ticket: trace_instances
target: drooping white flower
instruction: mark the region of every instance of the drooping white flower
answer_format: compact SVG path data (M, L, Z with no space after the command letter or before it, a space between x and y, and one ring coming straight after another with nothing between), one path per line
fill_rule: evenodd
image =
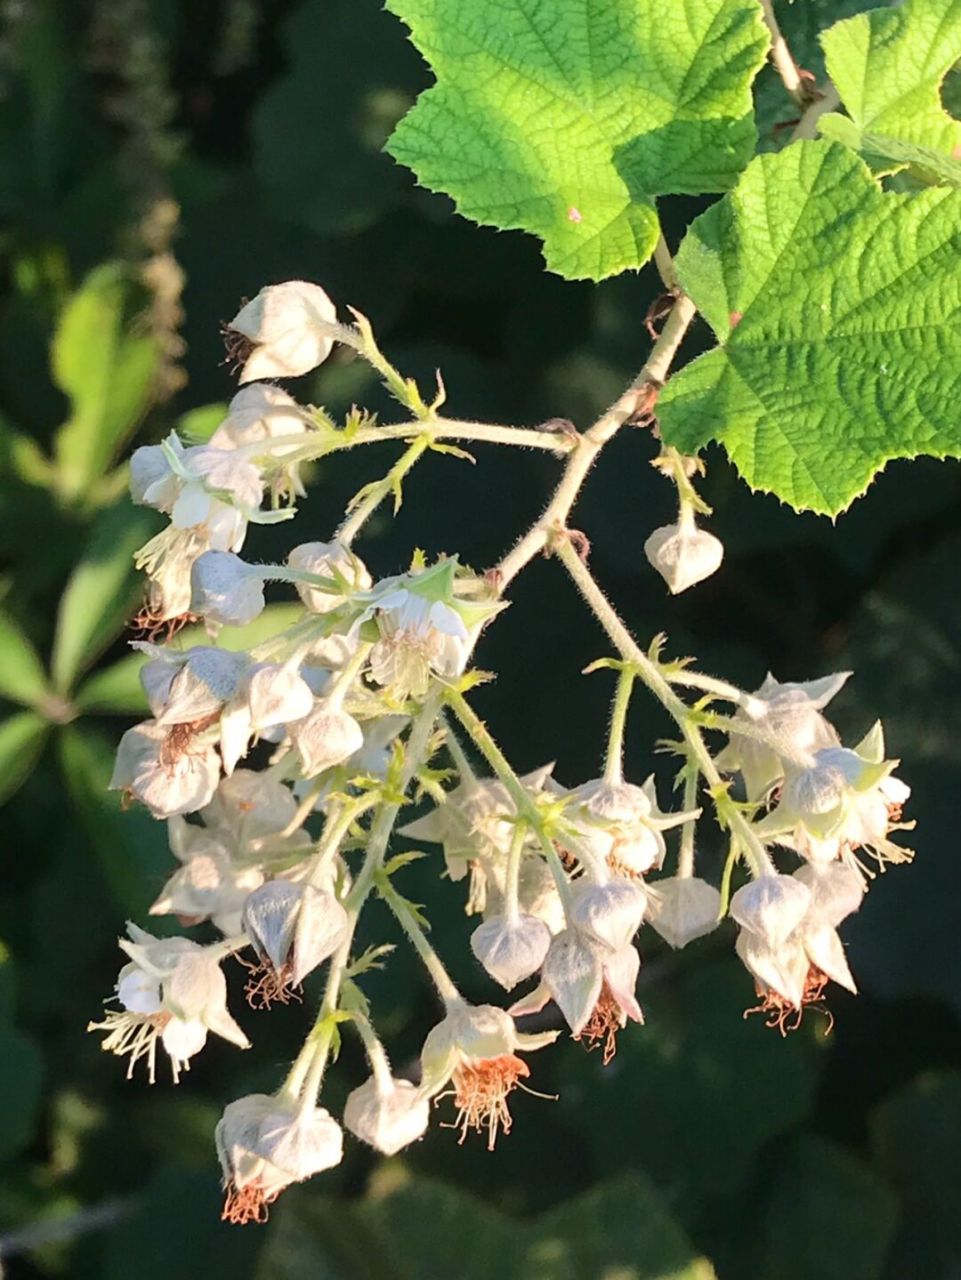
M120 945L130 958L119 974L115 995L123 1010L108 1010L102 1022L89 1024L88 1029L107 1032L102 1048L117 1055L129 1055L128 1079L140 1059L146 1059L150 1083L155 1081L157 1043L161 1044L169 1058L175 1084L182 1070L189 1068L189 1060L204 1046L209 1030L242 1048L250 1047L247 1038L226 1009L226 983L219 963L223 954L218 947L206 948L185 938L159 939L128 923L129 940L121 938Z
M299 720L288 725L291 741L300 754L303 777L311 778L328 769L344 763L362 749L364 744L363 730L357 720L344 709L340 697L318 698L309 713Z
M393 1155L421 1137L429 1126L430 1102L420 1089L407 1081L375 1074L348 1095L343 1116L345 1128L384 1155Z
M175 914L193 923L209 918L225 936L239 933L242 908L248 894L263 883L263 872L258 864L244 865L236 860L228 842L223 835L205 827L187 823L182 816L168 819L169 846L181 865L168 881L150 908L151 915Z
M850 676L851 672L840 672L808 682L779 682L769 673L760 687L743 701L734 718L749 728L763 731L769 741L764 742L744 734L732 733L729 742L716 758L717 767L726 772L741 772L747 796L750 801L762 800L783 777L790 766L812 761L814 753L820 749L839 745L838 734L822 713L823 708L838 693Z
M616 951L628 945L640 927L648 906L648 897L639 883L622 877L613 877L603 883L593 883L586 874L575 882L571 891L571 921L582 933L595 942Z
M642 875L662 863L666 850L662 832L697 817L700 811L664 813L659 810L652 776L641 787L625 782L614 782L599 778L581 785L570 792L571 802L563 815L571 827L572 839L568 842L571 853L585 852L599 862L628 873Z
M370 574L361 560L351 551L338 543L311 542L298 545L291 550L286 560L290 567L301 572L334 579L336 575L343 579L349 589L355 591L368 591L372 585ZM347 591L341 594L304 583L296 583L296 589L305 606L314 613L325 614L339 607L347 599Z
M240 376L241 383L248 383L259 379L297 376L311 371L326 360L332 350L337 324L336 310L326 291L313 283L293 280L263 288L253 300L245 304L229 324L229 329L247 339L247 344L237 352L244 361Z
M720 922L721 896L717 889L700 878L690 876L659 879L652 887L650 923L660 936L673 948L678 949L714 930Z
M194 812L209 803L216 789L220 775L220 760L205 728L193 733L191 726L165 726L152 719L125 732L119 743L115 765L109 788L130 793L148 808L155 818L165 818Z
M349 933L350 923L346 911L332 891L306 883L295 884L283 879L274 879L249 893L243 908L243 928L259 955L266 972L267 983L261 985L261 993L267 999L282 999L284 992L301 985L305 977L334 953Z
M723 543L716 536L696 526L692 512L684 512L677 523L656 529L645 542L644 551L647 559L665 581L671 594L678 594L713 575L721 565L724 553Z
M449 1081L453 1084L458 1126L463 1140L469 1130L487 1131L489 1149L493 1148L499 1129L509 1133L511 1121L506 1099L519 1081L529 1076L529 1067L516 1053L545 1047L557 1038L557 1032L527 1034L519 1032L508 1013L491 1005L474 1006L458 999L447 1002L447 1016L428 1033L421 1054L422 1075L421 1090L424 1097L435 1097Z
M806 885L792 877L771 872L761 876L739 889L730 900L730 915L740 926L758 937L770 947L777 948L787 939L804 917L810 905L812 895Z
M867 850L881 864L909 861L914 854L889 839L890 832L901 827L901 808L910 795L910 787L891 775L899 761L884 759L884 741L878 724L857 748L829 747L814 752L810 765L788 769L778 806L757 825L761 835L792 847L811 861L829 862L841 856L855 863L858 850Z
M552 998L561 1011L574 1039L584 1040L589 1050L602 1045L605 1066L616 1052L616 1036L629 1020L643 1023L643 1015L634 993L641 960L635 947L628 945L615 950L598 942L575 927L563 930L553 940L542 970L542 982L534 990L511 1006L510 1012L516 1016L540 1011Z
M297 1102L281 1097L253 1093L228 1104L215 1130L215 1142L222 1171L225 1191L224 1219L236 1224L266 1221L267 1208L285 1188L335 1166L341 1162L343 1141L341 1128L325 1109L318 1107L305 1108Z
M282 457L287 453L299 447L298 443L284 444L284 437L302 437L308 427L309 417L286 391L270 383L256 382L241 388L230 401L227 416L216 429L208 442L211 447L222 449L249 448L263 442L272 456Z

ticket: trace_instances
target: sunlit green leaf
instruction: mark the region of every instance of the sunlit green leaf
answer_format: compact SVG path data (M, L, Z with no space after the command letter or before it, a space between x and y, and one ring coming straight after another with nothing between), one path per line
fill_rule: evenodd
M16 791L33 769L42 748L49 725L43 717L33 712L24 712L0 721L0 804Z
M681 281L713 328L721 345L671 378L658 403L663 438L688 453L713 441L722 443L750 487L772 492L795 508L836 515L860 495L889 460L900 457L961 455L961 425L956 406L961 365L961 193L939 187L911 195L883 193L862 162L839 143L803 142L751 162L736 190L692 223L676 260Z
M105 669L94 674L81 686L73 700L75 705L85 711L120 714L145 714L149 707L138 675L147 658L142 653L131 653Z
M387 7L403 19L438 79L399 125L387 146L392 156L413 169L422 185L451 195L463 216L504 229L525 229L542 238L548 268L569 278L598 280L644 263L651 256L660 230L654 201L658 195L727 190L752 153L756 139L750 90L769 43L758 5L741 0L688 0L680 7L653 0L479 0L391 0Z
M60 491L70 500L81 499L89 488L102 475L149 405L157 360L157 345L152 336L132 326L130 312L130 287L120 266L107 264L93 271L65 308L53 342L52 358L55 380L72 402L71 416L57 434L56 447Z
M41 661L31 643L11 616L0 612L0 696L28 705L36 705L42 702L48 691L47 678Z
M81 672L113 641L134 608L143 586L133 566L133 554L150 536L155 524L153 514L125 503L102 514L95 524L61 600L52 661L52 674L57 691L66 692Z

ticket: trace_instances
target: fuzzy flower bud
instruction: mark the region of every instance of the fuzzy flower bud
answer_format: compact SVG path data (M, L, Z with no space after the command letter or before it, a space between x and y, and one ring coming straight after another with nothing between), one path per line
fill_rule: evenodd
M389 1077L384 1081L374 1075L348 1095L343 1114L344 1125L349 1131L384 1155L393 1155L421 1137L428 1127L430 1115L430 1101L410 1082Z
M577 881L572 889L571 920L587 937L615 951L628 945L641 925L647 908L647 896L639 883L623 878L614 878L604 884L592 884L585 879Z
M807 886L790 876L770 873L763 875L738 890L731 899L730 914L741 927L760 938L770 947L777 948L784 942L803 918L811 903L811 893Z
M678 594L714 574L720 566L724 552L723 544L717 537L695 525L691 515L686 520L682 516L678 523L656 529L646 540L644 550L648 560L665 581L671 594Z
M529 915L522 915L513 921L502 915L493 915L473 931L470 942L473 953L490 976L508 991L539 970L545 959L551 940L550 930L543 921Z
M658 879L655 886L654 910L651 920L652 927L674 949L681 949L690 942L711 932L718 926L721 907L720 892L704 880L695 877Z
M241 384L260 379L297 376L309 372L325 361L332 350L337 320L335 307L324 290L315 284L302 281L289 281L263 288L251 302L245 304L230 323L229 329L246 341L237 344L237 355L244 360L240 376Z
M210 550L203 553L194 563L191 570L191 610L211 623L229 626L245 626L261 614L265 606L263 581L259 573L232 552Z
M311 542L302 544L293 548L287 558L288 565L295 570L331 579L337 574L344 579L350 588L359 591L369 590L372 585L372 578L361 560L346 548L338 543ZM347 596L301 583L297 583L296 589L305 606L314 613L325 614L335 609L344 602Z
M289 725L291 739L301 756L304 777L309 778L346 761L364 746L364 735L359 723L337 703L329 699L318 699L311 712L302 719Z
M277 999L280 991L301 985L305 977L334 953L343 941L350 927L346 911L333 893L309 884L295 884L278 878L263 885L248 896L243 909L243 927L261 958L268 975L277 979Z

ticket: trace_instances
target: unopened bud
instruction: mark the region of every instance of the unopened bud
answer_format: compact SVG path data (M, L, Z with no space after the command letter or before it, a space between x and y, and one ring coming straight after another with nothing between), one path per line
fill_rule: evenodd
M738 890L731 899L730 914L742 928L757 936L773 949L780 947L804 917L811 903L811 893L807 886L791 876L778 874L765 874Z
M501 914L490 918L475 929L470 939L473 952L485 969L505 990L509 990L539 970L545 959L551 940L551 932L542 920L524 914L513 922Z
M389 1085L372 1075L365 1083L352 1091L347 1097L343 1117L345 1127L357 1137L385 1155L393 1155L421 1137L429 1126L430 1102L411 1082L391 1078Z
M628 945L640 926L647 908L647 895L638 883L622 878L615 878L602 885L579 881L573 886L571 916L572 922L595 941L616 951Z
M243 307L230 323L229 329L247 339L253 347L242 368L240 382L246 383L265 378L298 376L314 369L328 357L333 346L336 309L325 291L317 285L302 281L289 281L262 289L254 299Z
M665 581L671 594L678 594L715 573L722 562L724 551L723 545L717 537L689 522L681 522L657 529L646 540L644 549L647 559Z
M203 553L191 567L191 610L212 623L230 626L244 626L258 617L265 607L263 584L259 574L234 553L210 550Z
M721 906L721 898L718 890L704 880L694 877L680 878L672 877L656 881L657 906L651 920L652 926L673 949L682 948L692 941L713 931L718 925Z

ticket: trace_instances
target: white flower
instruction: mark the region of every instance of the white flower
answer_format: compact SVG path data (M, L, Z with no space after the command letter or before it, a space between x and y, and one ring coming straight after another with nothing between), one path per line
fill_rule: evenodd
M119 744L116 761L109 789L129 792L148 808L155 818L165 818L193 812L205 806L212 798L220 777L220 760L204 730L189 732L192 726L168 728L151 719L125 732Z
M261 614L265 606L265 600L262 575L232 552L209 550L200 555L193 564L191 570L191 611L211 623L229 626L245 626Z
M287 558L288 565L295 570L327 578L334 578L335 574L339 575L351 590L366 591L370 589L372 582L370 575L362 561L349 550L338 543L311 542L298 545L291 550ZM341 594L304 583L296 583L296 589L305 606L314 613L325 614L339 607L347 598L347 593Z
M288 281L263 288L251 302L245 304L230 323L229 328L247 340L252 349L245 359L240 377L241 384L264 378L299 376L312 370L325 361L333 346L337 322L336 309L325 291L317 285L302 281Z
M308 426L308 417L294 399L284 390L268 383L257 382L241 388L232 398L228 407L228 415L215 431L208 442L211 447L222 449L248 448L261 442L265 444L270 455L280 457L299 447L299 443L284 444L284 436L302 437Z
M492 915L476 928L471 936L471 949L486 971L505 989L509 990L539 970L545 959L551 940L551 933L544 921L529 915L520 915L512 920L503 915Z
M385 1155L393 1155L421 1137L429 1126L430 1102L411 1082L392 1078L388 1074L385 1079L375 1074L348 1095L343 1116L345 1127L357 1137Z
M571 921L582 933L595 942L616 951L628 945L641 925L648 905L647 895L637 882L616 876L605 883L593 883L585 876L575 882L571 891Z
M761 876L741 888L732 896L729 915L742 927L758 937L770 947L777 948L786 940L803 918L811 904L811 894L807 886L790 876L771 873Z
M268 976L274 979L273 998L280 998L280 992L301 985L305 977L334 953L346 938L350 928L350 921L344 908L332 892L309 884L294 884L284 879L275 879L249 893L243 908L243 928L260 956Z
M634 995L641 957L631 944L614 950L597 942L575 927L561 931L553 940L543 967L541 984L511 1007L510 1011L514 1016L540 1011L551 998L557 1004L575 1039L584 1039L589 1050L603 1044L605 1066L616 1052L616 1036L629 1020L643 1023L643 1014Z
M724 555L723 544L717 537L697 527L692 514L688 513L686 519L682 516L678 523L656 529L646 540L644 550L647 559L665 581L671 594L678 594L714 574L720 566Z
M171 877L150 909L152 915L177 914L193 923L210 918L225 936L239 932L242 908L248 894L263 883L263 872L258 865L240 866L234 859L227 841L221 835L206 828L189 824L180 816L168 819L168 831L171 850L182 865Z
M570 793L571 801L563 816L569 821L574 839L568 843L576 857L585 852L599 861L626 872L641 875L662 863L666 850L662 832L698 816L699 812L663 814L658 808L653 778L649 778L642 787L624 782L613 782L600 778L578 786Z
M732 733L728 744L715 758L721 771L742 773L748 800L761 800L784 776L786 768L799 762L811 763L814 751L839 744L837 733L821 712L845 684L851 672L840 672L808 682L779 682L769 672L760 688L746 698L734 717L748 728L762 730L769 739L768 744L748 736Z
M354 623L355 627L374 614L381 635L371 654L371 674L379 684L389 687L396 698L422 698L426 692L431 672L449 680L462 674L483 624L507 605L472 602L456 597L454 591L456 559L440 560L430 568L382 581L368 595L367 607Z
M311 711L305 717L288 725L291 741L301 756L303 777L310 778L330 768L342 764L363 748L364 742L363 730L357 720L344 710L339 699L331 697L316 700Z
M209 1030L242 1048L250 1047L246 1037L226 1009L226 982L219 963L223 953L219 948L205 948L185 938L159 939L128 923L129 941L121 938L120 945L132 959L120 971L115 996L124 1009L108 1011L102 1023L91 1023L87 1029L108 1032L102 1048L117 1055L129 1054L128 1078L141 1057L147 1060L150 1083L155 1081L156 1053L158 1039L170 1059L174 1082L204 1045Z
M720 922L721 897L717 889L702 879L691 876L686 878L674 877L659 879L653 887L651 925L672 948L682 948L692 941L713 931Z
M223 1176L226 1195L223 1217L234 1224L266 1221L267 1208L285 1188L339 1164L342 1158L342 1130L325 1109L317 1107L306 1108L288 1099L254 1093L229 1104L216 1128L215 1141Z
M509 1131L511 1122L506 1099L518 1081L529 1077L528 1065L516 1055L519 1050L535 1050L553 1042L558 1032L549 1032L531 1035L518 1032L509 1013L490 1005L473 1006L460 999L447 1002L447 1016L428 1033L421 1054L422 1076L421 1093L432 1098L451 1080L458 1112L457 1123L463 1140L469 1129L488 1132L488 1149L493 1148L498 1130Z
M878 724L857 748L827 747L814 753L810 766L788 769L779 805L758 824L759 833L794 848L811 861L830 862L840 856L855 862L857 851L865 848L882 864L909 861L913 853L888 839L889 833L903 826L900 810L910 795L910 787L891 775L898 762L884 759L884 741Z

